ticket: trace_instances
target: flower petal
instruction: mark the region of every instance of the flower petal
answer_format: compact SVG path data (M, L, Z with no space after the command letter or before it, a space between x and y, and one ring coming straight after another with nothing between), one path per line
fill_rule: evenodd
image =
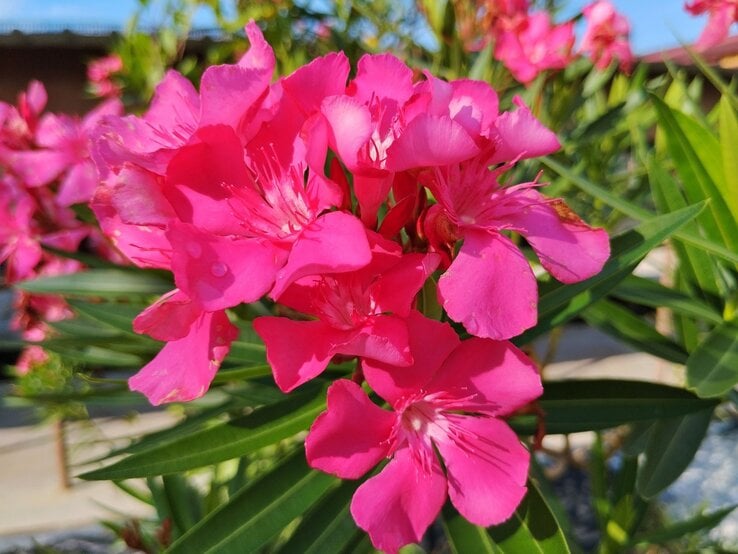
M345 90L346 82L350 69L349 61L343 52L333 52L315 59L308 64L301 67L281 81L284 91L296 104L306 117L319 111L323 100L327 97L343 94Z
M224 311L204 313L193 322L189 334L180 339L168 342L155 358L129 379L130 390L143 393L153 405L171 402L185 402L202 396L207 390L220 364L229 351L231 342L237 337L238 329L230 323Z
M387 401L394 405L404 397L417 392L428 383L448 355L459 343L459 338L450 325L426 318L417 311L412 311L406 320L408 328L410 349L414 362L406 367L399 368L367 359L362 360L362 367L366 380L374 391Z
M527 490L525 486L528 471L530 455L507 424L494 418L448 415L449 419L463 436L465 441L456 442L452 439L434 441L447 467L448 491L452 503L466 519L477 525L488 526L501 523L510 517L522 500Z
M372 131L371 115L367 107L355 99L344 95L326 97L321 104L321 112L329 124L329 142L331 147L339 156L345 165L352 171L356 170L358 166L358 157L359 149L367 143Z
M357 334L344 344L336 348L337 353L352 355L374 360L398 367L409 366L412 362L412 358L409 343L407 326L404 320L390 315L378 315L370 318L367 323Z
M346 379L341 379L334 382L327 391L327 410L318 416L313 424L305 441L306 456L310 466L345 479L355 479L360 477L376 465L389 453L391 433L396 420L395 414L382 409L371 401L364 391L355 383Z
M286 264L278 273L274 287L269 295L276 300L289 285L302 277L324 273L341 273L362 268L371 261L371 252L364 228L360 221L349 213L334 211L321 216L307 226L293 244Z
M511 241L500 234L471 230L467 230L464 235L464 242L459 253L440 280L438 291L444 308L452 319L462 323L469 332L476 336L500 340L510 338L535 325L537 318L537 283L529 264L523 255Z
M169 341L181 339L189 334L193 323L202 313L202 308L198 306L188 297L177 288L161 297L153 304L148 307L133 320L133 328L136 333L146 334L158 340Z
M426 471L416 461L408 449L404 448L396 452L393 458L381 473L369 479L359 487L353 497L350 509L353 517L359 527L367 531L375 548L390 553L395 553L404 545L420 541L427 529L437 516L446 498L446 480L441 471L440 465L434 455L430 471Z
M464 411L481 412L491 415L506 415L534 400L542 394L542 388L540 376L533 362L511 343L507 341L496 341L474 337L460 343L447 358L426 389L430 393L438 391L447 395L465 399Z
M282 317L258 317L253 322L253 329L266 345L267 360L271 366L275 381L283 392L289 392L318 375L325 369L334 353L334 346L343 342L346 336L345 332L338 331L320 321L295 321Z
M547 128L536 118L519 97L515 97L514 102L518 107L515 111L502 113L495 122L496 130L500 143L490 162L492 164L536 157L549 154L556 151L560 148L560 144L555 134Z

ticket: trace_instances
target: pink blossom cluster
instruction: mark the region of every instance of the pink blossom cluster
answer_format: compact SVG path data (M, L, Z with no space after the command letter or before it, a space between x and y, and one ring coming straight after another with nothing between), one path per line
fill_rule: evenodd
M506 66L517 81L529 85L541 72L563 69L579 55L586 55L598 69L604 69L614 60L619 61L621 70L629 71L634 59L628 39L630 29L627 19L617 12L609 0L595 0L582 9L586 25L579 47L575 50L574 20L554 24L550 12L543 10L532 11L527 0L477 0L473 21L481 23L483 37L468 40L475 35L471 30L470 18L462 19L462 31L470 48L478 49L490 40L494 45L494 56Z
M103 179L91 203L102 228L119 250L138 266L172 271L175 287L134 319L134 329L166 343L158 354L128 382L155 404L194 399L204 394L238 333L226 310L267 297L278 305L281 316L256 317L252 325L266 345L266 354L278 387L287 393L321 374L333 360L357 359L355 379L339 379L328 388L327 409L314 423L305 443L309 465L344 478L358 479L387 457L388 465L358 488L350 509L358 525L368 531L375 547L391 552L420 539L448 496L465 518L484 526L507 520L524 496L529 453L502 419L541 395L541 381L533 363L507 340L536 324L537 288L535 273L511 233L522 236L536 253L543 269L566 284L597 274L609 255L608 235L583 223L561 200L542 196L539 182L509 183L503 177L519 161L557 151L559 142L518 98L512 111L500 111L497 93L486 83L464 79L446 82L426 72L421 77L392 55L364 55L351 79L349 62L343 53L330 53L273 82L276 57L254 22L245 27L251 46L237 64L208 67L197 90L177 72L168 72L143 116L106 116L99 123L94 154ZM420 311L416 298L421 289L434 291L437 278L438 300L448 318L463 325L472 337L462 341L449 323L430 319ZM383 408L368 395L370 389L386 403Z
M75 253L85 239L104 250L106 244L94 227L79 220L70 206L89 201L98 182L97 170L90 157L90 132L102 117L121 113L122 105L116 100L103 103L81 120L65 114L43 113L47 100L46 90L41 83L34 80L18 98L17 106L0 101L0 261L4 266L4 282L10 284L38 276L49 276L77 272L82 265L73 259L58 257L43 248L48 247ZM71 316L66 304L60 297L32 295L20 292L16 298L13 327L21 332L24 339L31 341L43 340L47 331L46 322L53 322ZM17 365L21 372L27 371L33 363L42 361L47 357L40 347L32 346L23 353Z
M685 3L685 8L691 15L697 15L708 14L708 21L706 26L695 44L698 49L707 49L720 43L727 37L731 25L738 22L738 0L693 0Z
M109 54L109 55L93 60L88 65L87 72L87 76L90 86L91 93L95 96L101 98L115 98L120 97L122 90L120 84L114 80L115 75L120 73L123 69L123 61L118 54Z

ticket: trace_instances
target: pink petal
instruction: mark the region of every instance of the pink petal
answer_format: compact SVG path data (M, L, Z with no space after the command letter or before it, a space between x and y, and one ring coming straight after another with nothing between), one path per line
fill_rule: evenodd
M194 133L197 128L200 108L200 101L198 93L190 81L176 71L168 70L157 86L150 106L143 119L152 127L159 130L170 147L181 145Z
M495 123L497 133L501 142L489 163L511 162L520 159L525 159L549 154L556 151L560 148L560 144L555 134L540 123L518 96L513 100L519 109L501 114Z
M498 116L499 102L497 94L491 86L486 82L468 79L459 79L451 82L453 93L448 106L448 111L451 118L462 125L470 136L487 135L489 129L494 123Z
M244 150L233 129L223 125L202 128L195 136L192 143L180 149L168 166L165 185L163 190L164 194L181 220L213 233L226 235L230 234L241 235L243 229L241 223L234 214L228 200L232 196L226 186L247 187L248 175L244 160Z
M252 19L245 27L245 32L248 38L250 45L249 49L238 62L239 66L256 71L263 75L269 80L273 74L276 63L276 59L273 51L271 47L265 39L261 30Z
M9 162L16 175L29 187L36 187L49 184L71 165L78 161L66 152L55 150L31 150L11 153Z
M333 52L316 59L298 69L290 75L282 80L282 86L285 92L294 101L305 116L309 116L319 111L323 100L328 97L343 94L345 90L346 82L350 68L348 59L343 52Z
M422 114L411 121L401 135L392 143L387 152L387 169L397 172L405 170L454 164L470 158L479 153L479 149L462 125L449 118Z
M394 100L397 107L401 106L413 95L413 72L406 64L392 54L387 53L375 55L367 54L362 56L357 65L357 73L356 78L352 80L349 93L364 104L368 104L377 98Z
M252 69L243 67L239 65L223 64L208 67L203 74L200 85L201 111L199 123L200 127L210 125L225 124L237 129L245 115L256 110L268 91L271 74L261 69Z
M352 171L358 167L358 157L359 149L365 146L372 132L372 125L370 112L365 105L353 98L344 95L327 97L321 104L321 111L329 125L329 142L331 147L339 156L345 165Z
M235 306L243 302L252 302L257 300L271 288L276 272L276 253L272 246L257 239L233 239L204 232L189 224L172 221L166 235L172 244L173 252L171 261L172 269L178 288L208 311L213 311Z
M175 213L171 205L162 193L161 186L162 178L153 173L138 168L132 165L125 165L117 175L111 178L109 182L99 189L97 194L100 195L103 188L109 192L109 200L122 221L128 224L165 226L170 220L175 218Z
M177 288L161 297L153 304L148 307L133 320L133 328L136 333L145 334L162 341L171 341L181 339L190 333L192 324L202 313L202 308L198 306L188 297Z
M493 418L447 415L464 440L456 442L452 438L434 441L446 465L448 481L448 492L452 503L465 518L476 525L487 526L499 524L508 519L523 499L527 490L525 486L529 464L529 453L522 445L517 436L507 424Z
M370 359L396 367L403 367L412 364L412 357L409 344L407 325L402 319L387 315L378 315L370 318L360 332L345 343L336 348L336 353L357 356L366 359Z
M410 312L415 297L427 279L438 266L441 257L436 254L407 254L393 267L380 275L376 282L372 287L372 295L383 313L392 313L401 317L407 317Z
M354 495L350 509L353 517L358 526L367 531L375 548L388 553L395 553L404 545L420 541L427 529L437 516L446 498L446 481L435 455L429 471L424 470L408 450L405 448L396 452L393 458L380 474L369 479L358 488Z
M303 230L293 245L287 262L278 273L274 287L269 295L276 300L289 285L304 276L326 273L340 273L358 269L368 264L371 260L371 253L364 228L360 221L348 213L335 211L325 214L314 221Z
M281 317L257 317L253 323L254 330L266 345L267 360L271 366L275 381L283 392L289 392L320 374L327 366L334 353L334 344L343 342L347 333L336 330L320 321L295 321Z
M468 332L476 336L500 340L510 338L535 325L537 318L537 286L535 277L528 262L516 246L507 238L497 233L489 233L468 229L464 235L464 242L459 253L439 281L438 291L443 306L451 319L462 323Z
M715 46L721 42L728 36L730 25L734 22L736 10L735 5L730 2L726 1L710 9L708 22L694 45L702 50Z
M389 172L380 170L369 172L366 174L354 173L354 192L359 203L361 219L368 228L375 228L377 221L377 214L380 207L387 199L393 180L393 174Z
M496 341L474 337L460 343L447 358L426 389L430 393L437 391L446 393L451 396L466 399L465 411L486 413L495 416L509 414L534 400L542 394L541 379L534 363L511 343L506 341Z
M85 115L82 120L82 128L86 134L89 134L102 118L109 116L118 116L122 115L124 111L124 107L121 101L117 98L111 98L99 104Z
M609 239L605 230L592 228L585 223L560 199L549 199L530 189L524 193L530 203L504 218L510 227L523 235L536 252L543 266L558 280L565 283L572 283L580 281L599 273L610 254Z
M180 339L168 342L155 358L129 379L130 390L143 393L153 405L171 402L185 402L202 396L207 390L220 364L229 351L231 342L237 337L238 329L230 323L224 311L211 313L203 313L192 324L189 334Z
M410 351L414 362L406 367L399 368L367 359L362 359L362 367L366 380L374 391L391 404L394 405L403 398L424 388L447 357L460 342L456 333L450 325L426 318L418 312L412 311L406 321L408 327Z
M60 186L57 194L56 201L59 205L67 207L76 204L89 202L91 199L99 180L99 176L95 167L91 160L87 159L74 165L64 178Z
M36 134L36 140L39 146L52 149L59 150L67 148L76 142L80 142L81 137L79 121L66 115L59 115L47 113L40 121Z
M346 379L341 379L334 382L327 391L327 410L318 416L305 440L306 457L310 466L345 479L358 479L389 454L390 438L396 419L395 414L382 409L371 401L364 391L355 383Z

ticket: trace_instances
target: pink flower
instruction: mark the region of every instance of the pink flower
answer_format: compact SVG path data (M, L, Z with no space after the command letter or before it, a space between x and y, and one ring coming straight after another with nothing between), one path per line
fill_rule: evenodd
M627 18L617 12L609 0L597 0L584 8L583 13L587 23L580 47L580 51L587 53L598 69L605 69L615 59L619 60L621 67L628 72L634 61L634 57L630 49L628 38L630 28Z
M114 53L94 60L88 64L87 73L87 77L90 82L92 94L98 97L106 98L119 97L121 92L121 86L110 78L114 75L123 70L123 62L119 55Z
M254 329L266 344L267 356L278 386L286 393L321 373L335 354L373 359L397 366L405 366L411 363L406 322L415 296L427 278L438 265L438 256L431 254L402 254L400 245L370 234L373 254L372 262L360 270L337 274L326 273L301 279L289 287L280 298L281 303L295 310L318 318L311 321L295 321L282 317L261 317L254 320Z
M510 343L476 338L461 342L450 326L414 315L408 319L414 364L403 369L364 361L364 374L371 387L390 404L392 411L387 411L374 404L357 384L347 380L336 381L328 390L327 410L316 419L306 440L307 458L310 466L346 479L357 479L386 457L391 458L385 469L358 487L351 504L351 512L357 524L368 532L375 548L394 553L403 545L419 541L440 510L447 496L463 516L473 523L485 526L501 523L510 517L525 494L529 455L512 430L500 419L541 395L541 382L534 365ZM435 452L443 458L443 469Z
M500 34L495 47L495 57L504 63L518 81L526 85L533 81L538 74L549 69L562 69L572 60L571 52L574 42L573 23L569 22L558 25L552 25L549 13L541 11L530 14L526 22L513 30L505 30Z
M723 41L728 35L730 25L738 20L738 0L694 0L685 4L685 9L693 15L699 15L707 12L709 15L708 23L695 44L700 49L706 49L716 45Z

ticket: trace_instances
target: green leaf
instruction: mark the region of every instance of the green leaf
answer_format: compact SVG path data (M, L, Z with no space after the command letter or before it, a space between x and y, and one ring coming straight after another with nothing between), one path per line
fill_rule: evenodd
M687 198L692 203L705 199L711 199L709 210L700 216L699 221L710 239L717 242L721 240L725 246L734 252L738 252L738 226L726 204L720 190L725 188L725 184L716 184L723 179L722 162L719 143L713 134L694 119L670 107L653 94L652 99L661 126L663 130L672 159L681 178Z
M544 383L544 392L538 403L545 416L546 433L554 434L606 429L632 422L654 420L681 416L707 409L711 409L719 403L713 399L701 399L686 390L648 382L617 380L569 380ZM509 421L515 430L522 434L533 434L536 430L534 416L516 416Z
M284 554L290 554L298 552L302 554L320 554L343 551L356 536L357 529L349 510L350 502L354 493L362 481L354 481L348 480L342 482L340 486L328 494L319 502L315 504L305 516L291 537L277 552Z
M124 479L176 473L243 456L293 435L308 428L315 418L325 407L324 390L323 386L309 386L282 401L259 408L250 414L230 420L135 454L111 465L82 475L83 479L96 480Z
M646 352L666 360L681 364L687 363L688 355L684 349L672 340L660 333L643 318L635 315L627 309L607 300L603 299L587 308L582 314L583 319L589 324L616 338L640 351Z
M729 392L738 381L738 322L732 321L727 321L713 329L694 351L687 362L687 379L688 387L702 397L714 397L721 396Z
M543 334L553 328L573 318L588 306L604 296L629 274L640 259L683 225L697 215L704 208L704 203L685 208L676 212L655 217L633 229L613 238L611 242L611 258L604 266L600 273L584 281L570 285L559 285L541 296L539 300L538 324L514 340L515 344L524 344Z
M738 505L734 505L706 514L700 514L687 520L675 523L659 530L638 535L629 544L630 547L641 544L664 544L681 538L687 535L701 531L712 529L716 526L728 515L735 509Z
M648 279L631 275L627 277L616 286L612 292L612 296L628 302L655 308L662 307L667 308L675 313L698 319L702 319L718 325L724 321L721 315L712 307L684 293L665 286L655 281Z
M489 529L489 533L499 552L507 554L530 553L553 554L566 554L570 552L563 533L545 500L534 483L529 481L527 494L511 519L501 525Z
M444 507L442 520L447 538L453 554L464 554L468 553L483 554L496 554L501 552L494 543L485 528L473 524L469 522L462 516L448 503Z
M648 443L644 452L645 461L639 468L636 486L639 494L645 498L652 498L662 491L677 479L687 467L692 460L707 431L714 409L710 407L695 413L678 417L660 420L656 422L649 436Z
M720 146L722 154L724 181L722 195L732 214L734 219L738 221L738 158L735 154L735 149L738 142L738 120L734 109L726 95L720 98L719 113Z
M194 553L257 552L292 521L301 515L341 481L334 477L312 470L307 466L303 450L299 448L295 453L259 479L245 487L218 509L212 512L170 547L169 554Z
M158 272L140 269L134 271L119 269L91 269L82 272L51 277L43 277L17 284L19 288L29 292L41 294L59 294L67 296L96 296L109 298L114 297L160 295L172 289L173 285Z
M539 160L550 169L575 185L581 190L626 215L638 221L648 221L655 217L653 213L627 201L620 196L606 189L595 184L549 157L540 157ZM723 245L694 234L683 231L675 231L674 236L685 242L693 245L733 263L738 264L738 252L731 251Z
M77 312L93 320L103 324L109 328L124 332L125 334L139 338L146 339L148 338L134 332L132 328L132 320L148 306L142 303L91 302L79 299L69 299L68 302Z

